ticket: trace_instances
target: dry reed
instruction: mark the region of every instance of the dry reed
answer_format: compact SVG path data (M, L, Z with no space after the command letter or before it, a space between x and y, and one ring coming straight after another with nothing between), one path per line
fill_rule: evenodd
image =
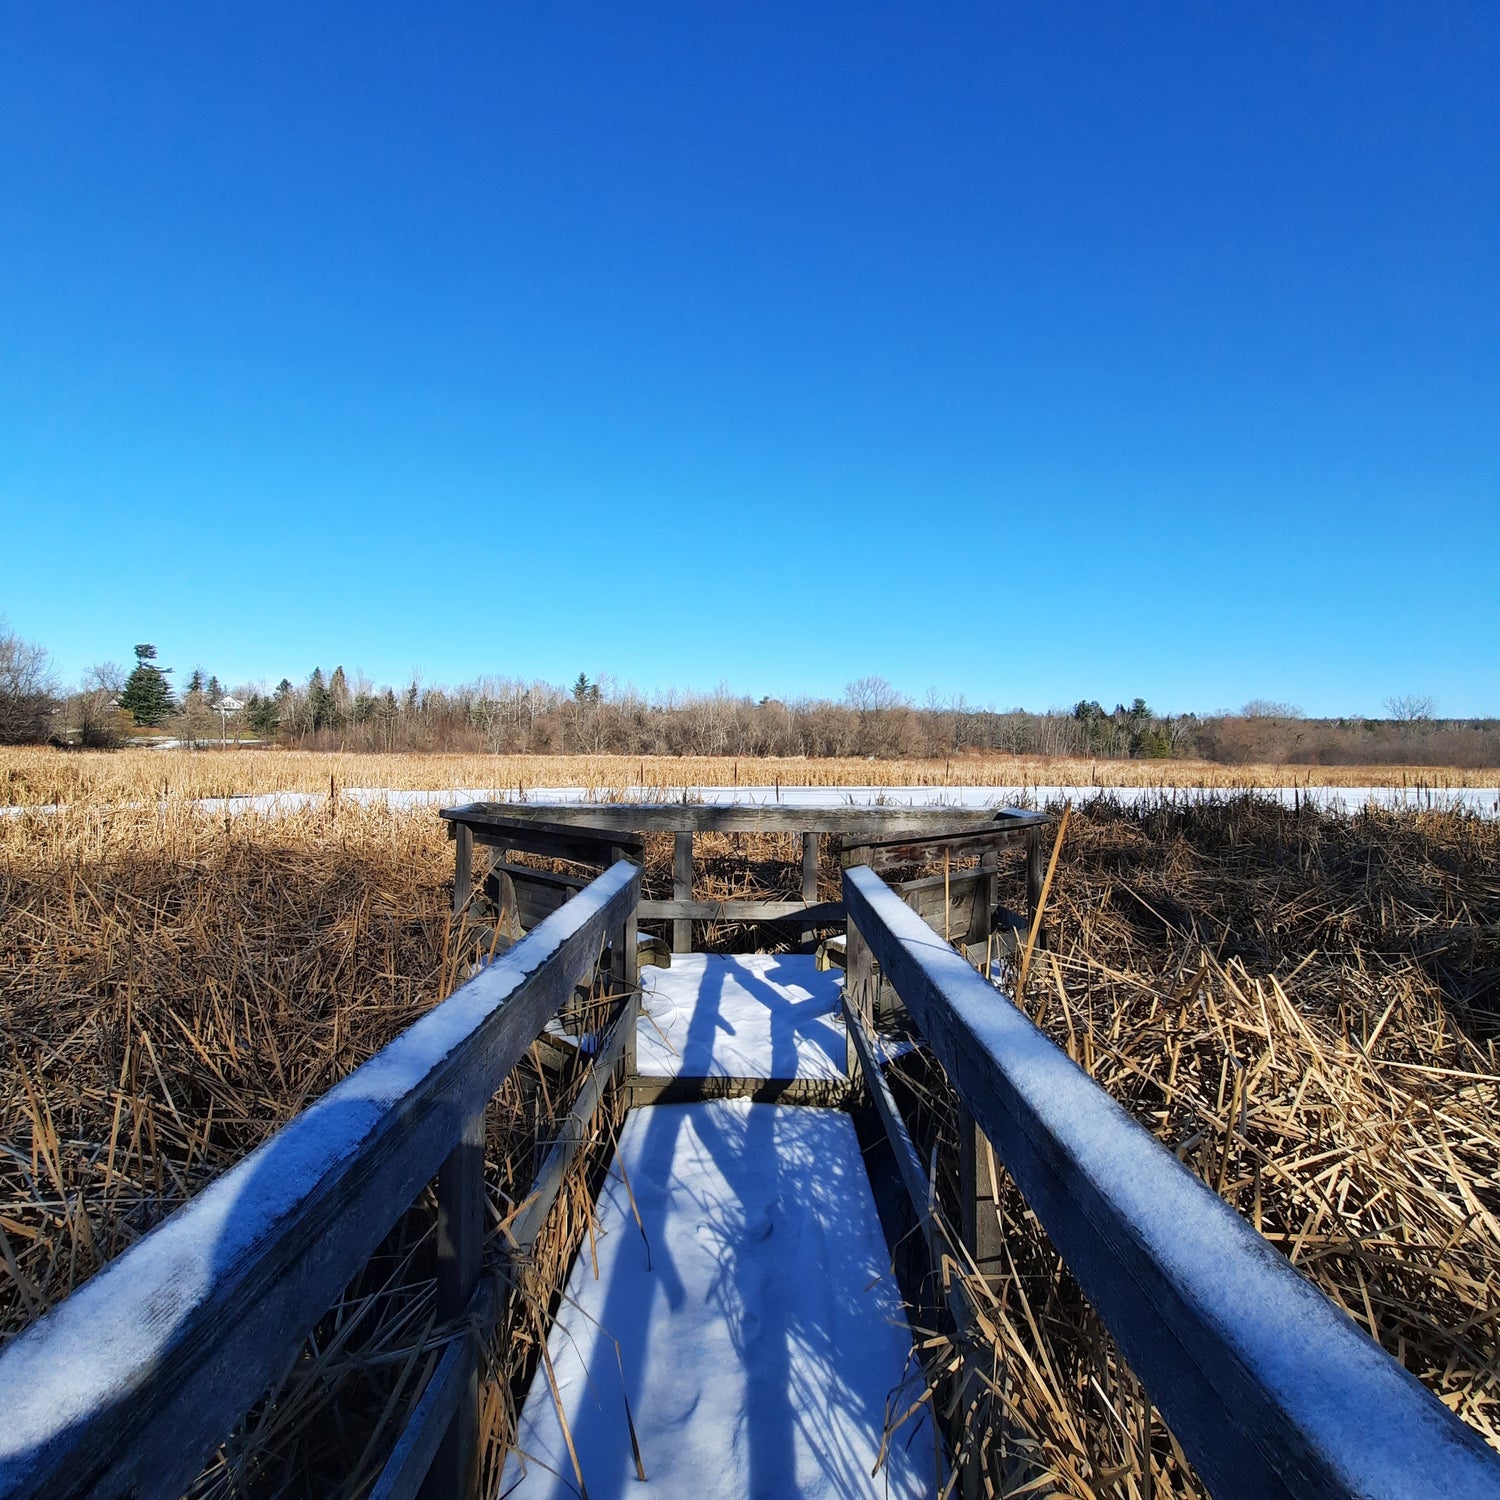
M1465 1421L1500 1448L1500 1066L1494 1042L1500 970L1500 827L1451 815L1298 816L1249 799L1224 806L1127 811L1101 800L1075 819L1053 912L1054 948L1037 959L1023 1005L1056 1042ZM993 1343L980 1350L954 1351L935 1330L936 1346L989 1371L987 1413L966 1425L970 1451L986 1428L994 1492L1125 1497L1204 1494L1201 1484L1019 1194L1003 1175L999 1211L1008 1268L992 1288L968 1278ZM903 1065L901 1092L922 1135L954 1160L953 1099L933 1065L917 1059ZM950 1216L957 1210L953 1179L944 1184Z
M279 750L129 750L110 752L11 749L0 752L0 807L246 795L283 791L326 792L332 787L414 790L584 788L609 797L632 787L733 786L978 786L1023 787L1052 785L1243 788L1292 785L1417 786L1437 789L1496 784L1497 772L1390 766L1226 766L1194 761L1101 760L966 754L933 760L555 755L378 754Z
M1239 799L1210 807L1125 809L1101 801L1076 811L1051 905L1052 948L1037 955L1023 1003L1050 1034L1466 1420L1495 1442L1500 1248L1496 1108L1500 1079L1491 1031L1500 965L1500 825L1435 813L1335 818ZM287 818L206 818L180 801L213 790L193 767L242 760L274 768L331 756L152 757L186 771L164 808L120 809L143 790L124 781L58 786L80 805L61 815L0 820L0 1245L0 1337L24 1326L435 1002L488 935L448 930L451 853L436 816L322 803ZM992 1465L1061 1495L1198 1494L1172 1441L1025 1206L1008 1190L1001 1203L1011 1268L986 1305L997 1399ZM200 1481L199 1494L361 1493L438 1351L433 1318L429 1204L418 1204ZM493 1343L483 1405L493 1480L571 1255L586 1238L601 1152L578 1162ZM579 1080L523 1064L491 1109L487 1171L496 1246ZM796 839L702 837L697 889L705 897L792 894L799 887ZM910 1063L901 1089L926 1139L952 1133L943 1081ZM670 839L648 839L648 890L670 890ZM409 776L485 782L480 763L441 776L434 756ZM749 933L700 926L698 941L743 946ZM837 870L825 860L822 895L833 895ZM379 784L363 759L349 779Z

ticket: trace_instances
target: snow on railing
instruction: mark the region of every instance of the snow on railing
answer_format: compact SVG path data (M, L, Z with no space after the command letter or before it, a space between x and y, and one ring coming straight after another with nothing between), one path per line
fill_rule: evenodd
M463 1240L454 1223L480 1224L476 1202L444 1199L450 1177L477 1194L482 1188L483 1109L531 1042L596 966L607 939L619 942L639 902L641 868L621 860L519 942L7 1346L0 1356L0 1500L31 1496L179 1496L218 1444L266 1389L426 1184L439 1174L439 1301L444 1300L444 1239ZM478 1280L473 1236L453 1283Z
M1127 1113L987 981L867 866L844 872L844 898L851 922L922 1033L966 1109L990 1142L1215 1497L1247 1497L1490 1497L1500 1494L1500 1457Z

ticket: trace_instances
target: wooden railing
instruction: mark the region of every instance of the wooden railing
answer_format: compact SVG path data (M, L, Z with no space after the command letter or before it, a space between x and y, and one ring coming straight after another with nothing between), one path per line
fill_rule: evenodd
M455 901L462 904L473 885L473 846L486 845L497 853L489 875L502 891L508 881L521 918L567 899L566 879L508 863L509 850L601 865L622 854L638 859L643 834L670 833L673 838L673 897L641 901L639 919L670 923L671 952L691 952L694 922L784 923L809 932L845 922L843 903L817 899L821 840L831 836L842 863L867 863L883 868L993 855L1006 846L1025 846L1029 902L1036 902L1041 878L1039 830L1051 820L1044 814L1013 809L683 803L654 805L478 803L442 811L457 844ZM706 832L736 834L790 834L800 836L800 900L704 900L694 895L694 836ZM962 918L979 943L989 934L992 913L994 863L977 872L955 872L949 896L970 903ZM980 882L989 899L973 895ZM1002 923L1014 916L1001 911Z
M1198 1471L1218 1500L1325 1497L1494 1497L1500 1493L1500 1457L1134 1120L866 866L843 874L851 949L863 944L941 1064L962 1106L1018 1186ZM933 1222L933 1192L888 1093L866 1030L863 996L852 992L849 1024L927 1241L942 1254L942 1226ZM850 991L859 992L869 971L850 954ZM981 1260L984 1246L971 1242L966 1258Z
M634 919L642 879L638 865L622 860L385 1048L10 1344L0 1356L0 1497L178 1496L277 1375L434 1175L438 1177L438 1317L464 1331L483 1322L494 1305L482 1271L484 1109L537 1034L596 968L607 943L619 977L633 981ZM452 1497L468 1492L476 1458L477 1344L465 1331L456 1335L417 1405L376 1491L387 1498L425 1493ZM599 1052L596 1067L511 1232L517 1241L536 1233L613 1065L635 1027L632 995Z

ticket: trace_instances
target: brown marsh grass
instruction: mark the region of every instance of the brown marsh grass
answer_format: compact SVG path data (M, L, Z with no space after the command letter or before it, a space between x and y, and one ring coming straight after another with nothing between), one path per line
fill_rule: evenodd
M1052 1037L1491 1443L1500 1431L1500 1150L1495 1123L1500 1081L1492 1029L1500 964L1500 824L1440 813L1331 817L1249 801L1126 810L1103 799L1075 811L1050 911L1054 945L1034 962L1023 1004ZM165 805L128 780L74 784L67 813L0 819L0 1338L26 1325L444 995L488 933L450 927L451 849L436 815L325 802L282 818L202 816L183 798L231 789L194 780L199 763L329 764L336 757L169 755ZM1169 1435L1023 1203L1003 1195L1010 1273L984 1298L996 1392L992 1469L1049 1494L1131 1496L1200 1493ZM436 1353L428 1204L418 1204L199 1482L197 1494L362 1493ZM492 1348L483 1404L493 1479L569 1259L588 1239L591 1176L608 1150L608 1109L597 1152L576 1169ZM578 1081L523 1064L491 1109L487 1171L494 1234L519 1201ZM796 840L702 841L701 889L729 896L796 890ZM903 1090L928 1139L952 1132L943 1080L913 1065ZM394 756L429 766L431 784L486 781L477 762ZM648 887L670 888L670 840L648 840ZM751 933L701 929L698 939L744 946ZM380 784L362 757L345 784ZM34 764L86 767L86 757L50 755ZM143 753L98 760L126 772Z
M0 749L0 806L139 801L188 797L219 797L282 791L326 792L333 788L388 788L405 790L583 788L616 795L631 787L668 788L687 786L1026 786L1047 785L1250 788L1260 786L1317 785L1458 787L1495 785L1499 773L1411 767L1229 767L1194 761L1129 761L962 755L943 760L905 760L512 755L378 754L276 750L157 750L133 748L116 752Z
M1028 1014L1090 1074L1461 1418L1500 1448L1500 933L1500 824L1444 814L1298 815L1251 800L1210 807L1125 810L1104 799L1074 815L1052 907L1053 947L1034 962L1022 1003ZM1009 1265L994 1288L969 1278L993 1342L977 1353L992 1385L985 1422L969 1424L968 1443L985 1441L996 1492L1134 1497L1206 1493L1026 1204L1002 1176L999 1212ZM902 1092L925 1138L955 1142L951 1095L933 1066L908 1064Z

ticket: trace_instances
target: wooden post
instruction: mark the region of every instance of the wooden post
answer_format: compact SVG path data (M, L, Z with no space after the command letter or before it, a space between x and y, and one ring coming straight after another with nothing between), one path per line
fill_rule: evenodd
M818 897L818 871L820 836L815 830L802 833L802 899L809 906L816 904ZM804 943L811 942L816 934L812 927L802 929L801 938Z
M638 908L633 906L612 941L619 957L613 967L616 981L625 994L627 1008L633 1003L632 999L639 986L638 941ZM623 1056L623 1077L627 1081L636 1075L636 1055L637 1027L631 1024L626 1031ZM622 849L616 846L611 848L611 864L627 857Z
M872 998L870 994L873 969L873 960L869 948L854 922L847 922L846 936L844 992L849 1011L873 1030ZM851 1083L860 1082L862 1069L852 1033L846 1039L846 1074Z
M988 1143L966 1108L960 1102L957 1120L959 1135L959 1175L961 1202L961 1237L970 1255L987 1278L999 1277L1003 1268L1003 1252L996 1206L996 1186L992 1177L993 1156Z
M484 1185L485 1113L483 1107L466 1120L459 1142L440 1167L438 1184L436 1316L441 1323L459 1319L468 1307L481 1274L485 1207ZM478 1476L479 1352L475 1334L466 1330L460 1336L466 1345L464 1390L454 1415L440 1443L422 1490L423 1500L467 1500L475 1491Z
M468 903L472 888L473 858L474 841L472 830L467 824L456 822L451 825L454 829L455 849L455 885L453 901L453 915L456 921L462 916Z
M977 884L974 894L975 910L969 933L971 943L982 947L984 955L981 966L987 977L995 908L998 900L998 853L992 849L981 856L980 869L985 875Z
M685 831L674 834L674 901L691 902L693 895L693 832ZM672 953L692 953L692 923L690 918L675 918L673 924Z
M1039 828L1034 827L1028 831L1026 844L1027 858L1026 878L1027 882L1027 917L1029 923L1033 921L1040 904L1045 874L1045 854ZM1047 946L1045 923L1037 933L1037 946L1044 948Z

